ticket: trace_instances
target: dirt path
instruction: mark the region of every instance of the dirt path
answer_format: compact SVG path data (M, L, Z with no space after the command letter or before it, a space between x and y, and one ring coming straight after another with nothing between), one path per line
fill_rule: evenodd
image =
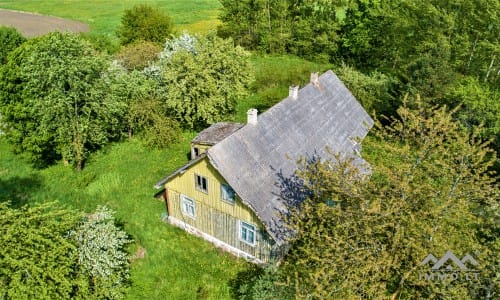
M89 26L84 23L66 19L55 17L47 16L31 13L0 9L0 25L15 27L26 37L33 37L45 34L49 32L56 31L67 32L65 31L76 32L85 32L89 31Z

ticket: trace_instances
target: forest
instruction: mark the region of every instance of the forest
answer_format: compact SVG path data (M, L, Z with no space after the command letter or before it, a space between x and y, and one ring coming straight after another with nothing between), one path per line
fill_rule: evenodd
M7 299L127 298L266 299L401 299L428 298L493 299L498 297L498 224L500 124L500 42L499 1L488 0L426 1L366 0L221 0L216 31L200 32L179 31L170 12L154 5L138 4L124 10L113 35L53 33L27 40L14 28L0 26L0 197L2 249L0 253L0 296ZM189 139L201 130L218 121L243 121L247 108L256 107L263 112L286 96L288 86L305 84L311 71L333 70L377 123L363 144L363 155L373 172L368 179L348 160L335 153L327 160L304 156L290 181L301 193L300 201L283 192L291 213L283 217L296 234L289 240L290 248L282 262L261 268L217 252L211 246L154 219L143 224L141 219L163 210L152 196L153 180L185 163ZM479 262L474 268L480 276L433 281L423 276L421 262L429 253L440 257L450 250L460 257L471 255ZM168 256L172 275L165 281L161 270ZM196 253L193 244L204 252L193 262L186 253ZM183 275L184 265L189 265L192 275ZM157 241L164 233L173 240ZM152 202L141 209L136 202Z

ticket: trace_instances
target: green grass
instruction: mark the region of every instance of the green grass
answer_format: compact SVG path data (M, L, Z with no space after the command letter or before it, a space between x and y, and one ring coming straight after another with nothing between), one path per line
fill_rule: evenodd
M219 9L221 6L218 0L166 0L148 1L126 0L47 0L43 1L23 0L12 0L10 1L0 0L0 8L19 10L61 17L81 21L88 24L91 28L92 33L114 36L115 31L120 22L121 17L125 9L129 9L136 4L141 3L147 3L161 8L171 16L176 27L180 31L186 30L192 32L199 32L203 33L215 29L218 24L217 18Z
M199 294L204 294L210 299L227 299L231 297L229 282L247 267L247 263L222 253L210 244L179 229L162 222L160 217L165 211L165 204L153 198L155 191L152 187L158 180L186 162L189 143L194 134L183 134L183 140L168 150L148 150L136 141L114 144L91 156L84 170L80 173L71 168L59 164L42 170L35 170L19 156L12 154L10 146L0 136L0 201L11 199L16 205L38 203L56 199L61 205L90 212L98 205L104 204L116 211L116 216L136 242L131 248L131 253L140 246L147 250L145 258L134 261L131 270L132 286L128 294L128 299L196 299Z

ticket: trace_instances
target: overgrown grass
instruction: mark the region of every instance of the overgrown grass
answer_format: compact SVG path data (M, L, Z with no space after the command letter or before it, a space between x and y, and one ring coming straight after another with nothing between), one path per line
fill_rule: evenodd
M277 56L255 54L250 57L255 70L255 81L252 85L251 90L252 93L246 98L236 104L235 112L232 118L233 121L240 122L246 122L246 111L251 108L257 108L260 113L266 110L283 99L288 96L288 90L290 85L298 85L301 87L308 83L312 72L318 72L322 73L332 67L332 65L316 63L299 58L287 55Z
M33 169L29 164L11 152L11 147L0 136L0 201L11 200L17 205L38 203L56 199L61 205L90 212L100 205L106 205L117 212L117 218L135 241L131 253L141 246L146 249L145 257L134 261L131 270L132 287L128 294L128 299L195 299L201 297L212 299L230 299L230 289L229 282L235 278L239 272L246 268L247 263L222 253L210 244L183 231L161 222L162 214L165 210L165 205L152 197L155 191L152 186L160 179L187 161L188 143L195 133L183 134L183 140L167 150L148 150L136 141L114 144L93 155L81 173L60 164L41 170Z
M219 0L152 0L148 1L128 0L110 0L106 1L98 0L43 0L39 1L27 0L0 0L0 8L19 10L61 17L81 21L88 24L91 28L91 33L114 36L115 31L120 22L124 10L129 9L136 4L141 3L147 3L151 5L160 7L172 17L174 23L179 31L199 32L204 33L209 31L215 29L219 22L217 18L219 9L221 6Z

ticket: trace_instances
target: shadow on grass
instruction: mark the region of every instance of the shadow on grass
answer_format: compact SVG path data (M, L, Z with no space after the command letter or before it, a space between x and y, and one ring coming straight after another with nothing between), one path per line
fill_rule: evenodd
M264 269L256 265L251 265L246 269L237 273L237 275L229 281L229 285L232 299L238 299L242 298L245 294L245 290L250 289L255 282L257 278L261 276L264 272Z
M28 177L18 177L18 176L6 179L0 178L0 202L5 202L9 201L12 207L17 208L29 203L32 194L39 190L42 184L41 180L32 175Z

